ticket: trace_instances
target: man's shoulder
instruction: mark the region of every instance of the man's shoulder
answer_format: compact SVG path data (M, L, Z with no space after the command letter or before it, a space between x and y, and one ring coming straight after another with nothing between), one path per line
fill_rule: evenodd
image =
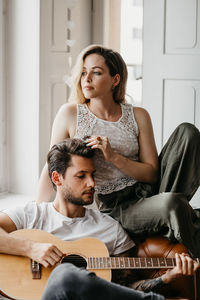
M16 207L7 208L3 210L3 212L9 214L9 212L13 213L16 212L16 213L21 211L25 213L26 214L28 212L32 212L32 213L36 210L41 207L41 208L45 208L43 207L48 206L46 205L48 204L43 202L39 204L34 201L29 201L31 202L28 202L24 204L15 206Z
M50 202L44 202L38 203L34 201L30 201L32 202L27 202L26 205L25 203L23 207L26 209L37 208L42 208L40 209L46 208L51 206L53 204Z

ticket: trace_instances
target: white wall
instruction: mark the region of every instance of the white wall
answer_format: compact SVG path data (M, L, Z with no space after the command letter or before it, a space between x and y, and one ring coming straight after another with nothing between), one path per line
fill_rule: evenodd
M35 195L38 178L38 112L39 90L39 4L39 0L14 0L6 2L8 3L7 11L8 15L7 32L7 66L8 70L7 85L7 112L8 116L7 123L7 145L9 181L8 184L9 192L29 195Z

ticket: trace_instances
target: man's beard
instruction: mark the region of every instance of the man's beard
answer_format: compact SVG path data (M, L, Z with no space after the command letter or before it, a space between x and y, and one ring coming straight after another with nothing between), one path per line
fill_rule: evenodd
M73 194L72 190L70 188L66 188L64 191L64 200L67 202L71 203L75 205L81 206L85 205L89 205L93 203L93 197L92 197L86 201L85 201L80 197L75 197ZM92 190L93 192L93 189Z

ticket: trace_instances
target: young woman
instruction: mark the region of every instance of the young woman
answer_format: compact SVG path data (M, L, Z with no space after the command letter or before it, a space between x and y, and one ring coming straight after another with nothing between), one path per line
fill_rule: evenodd
M81 53L74 68L72 92L70 98L71 103L65 104L59 110L53 124L51 142L51 146L68 137L74 137L84 139L88 146L97 149L94 161L96 168L95 180L96 188L96 196L100 209L119 221L131 236L137 236L157 234L162 234L172 240L177 240L182 243L196 256L200 257L200 219L190 205L189 201L200 184L200 157L200 134L197 128L191 124L186 123L182 124L176 129L163 149L158 159L150 116L146 110L126 103L125 98L127 75L126 66L120 54L112 50L96 45L91 45ZM51 200L52 189L47 170L47 166L45 166L41 175L39 185L38 202Z

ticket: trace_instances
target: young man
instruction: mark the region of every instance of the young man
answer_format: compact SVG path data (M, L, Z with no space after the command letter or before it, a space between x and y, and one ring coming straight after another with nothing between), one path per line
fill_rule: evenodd
M134 242L127 235L118 222L106 215L102 214L98 211L84 208L93 202L94 186L95 185L93 177L95 171L92 159L94 151L85 146L82 141L75 139L69 139L53 146L49 153L47 158L49 173L54 188L57 192L53 203L48 203L44 202L40 204L30 203L23 207L18 207L6 210L0 214L0 252L3 253L27 256L40 263L45 267L54 266L62 259L63 253L54 245L44 243L40 243L11 236L8 233L18 229L29 228L40 229L53 234L59 238L67 241L79 239L85 237L94 237L103 241L106 245L110 255L129 255L134 246ZM133 286L137 286L137 290L142 290L149 293L144 293L121 285L109 282L98 277L93 273L78 268L68 263L62 264L55 268L50 277L44 292L42 299L47 300L81 299L85 300L100 299L121 299L126 300L133 299L137 300L142 299L163 300L164 297L152 292L158 292L161 287L171 281L175 278L184 275L191 275L197 270L197 263L185 255L177 255L176 260L177 266L173 269L169 270L159 278L151 280L144 280L140 282L133 282ZM130 277L128 272L123 271L123 282L126 278L126 275Z

